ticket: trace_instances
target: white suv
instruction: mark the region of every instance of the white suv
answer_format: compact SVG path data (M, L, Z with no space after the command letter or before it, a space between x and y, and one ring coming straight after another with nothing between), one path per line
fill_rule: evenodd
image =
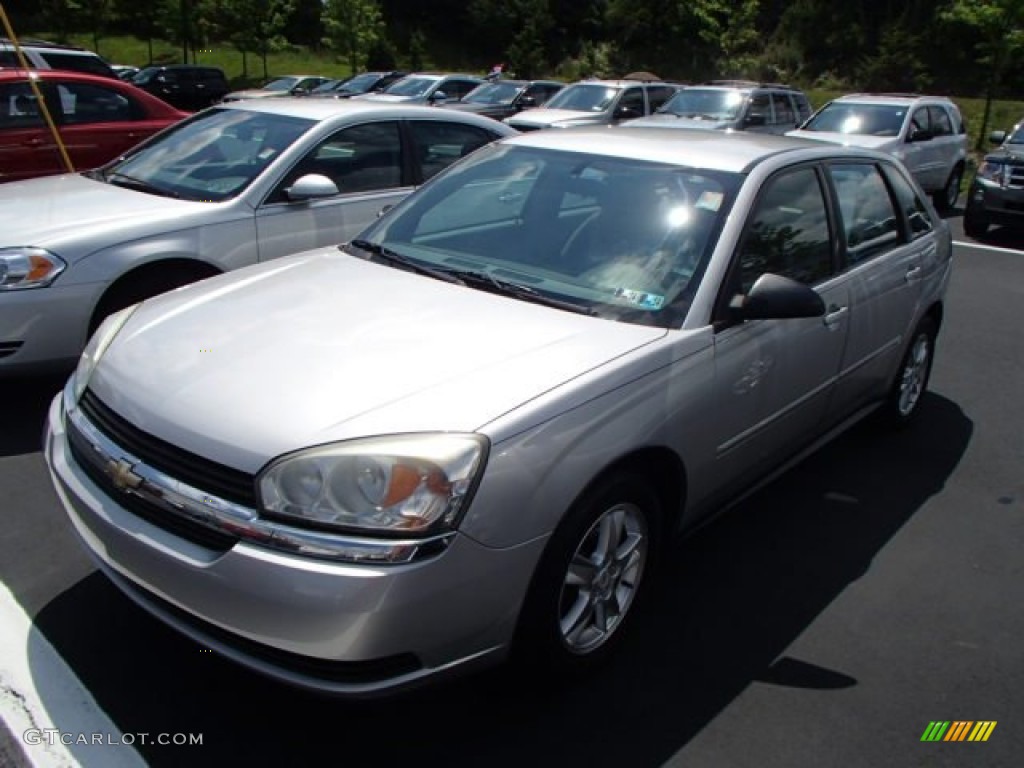
M966 126L957 106L949 98L908 94L851 94L831 101L819 110L798 129L787 134L843 144L874 148L891 154L903 162L924 189L930 193L938 210L948 210L954 207L959 196L967 152Z
M28 40L22 39L19 43L26 60L33 69L63 69L100 75L117 79L117 75L108 63L97 54L86 49L39 40L32 39ZM0 37L0 68L18 68L22 66L12 42L8 38Z

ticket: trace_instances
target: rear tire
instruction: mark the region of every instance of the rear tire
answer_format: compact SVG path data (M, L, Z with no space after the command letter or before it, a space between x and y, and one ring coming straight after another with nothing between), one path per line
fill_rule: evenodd
M902 427L911 423L919 412L922 401L926 393L934 357L937 334L937 325L931 317L925 317L919 323L912 336L898 370L882 412L886 422L893 427Z
M947 212L954 209L957 201L960 195L960 188L963 177L963 165L957 165L951 172L947 180L945 187L933 194L933 201L937 209L942 212Z
M564 673L582 672L604 661L617 648L637 611L637 605L654 564L661 527L660 501L640 476L620 472L606 477L583 496L555 531L536 570L521 614L513 651L514 659L532 670L540 668L547 672Z

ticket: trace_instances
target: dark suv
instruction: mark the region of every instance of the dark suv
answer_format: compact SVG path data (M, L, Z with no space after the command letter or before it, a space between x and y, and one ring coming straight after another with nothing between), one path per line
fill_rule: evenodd
M965 209L963 224L965 234L975 238L983 236L992 224L1020 227L1024 226L1024 120L1009 131L993 131L989 137L990 142L999 145L997 149L987 154L978 169L970 188Z
M191 65L171 65L143 68L131 81L134 85L160 98L166 102L182 110L193 111L199 110L218 102L229 92L229 87L223 71L214 67Z

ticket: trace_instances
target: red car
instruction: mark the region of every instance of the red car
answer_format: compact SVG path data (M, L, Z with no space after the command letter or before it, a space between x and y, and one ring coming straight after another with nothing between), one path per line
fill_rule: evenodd
M189 115L128 83L90 74L67 71L0 69L0 182L11 181L66 172L58 146L48 128L29 79L36 80L76 171L92 168L105 163L156 132Z

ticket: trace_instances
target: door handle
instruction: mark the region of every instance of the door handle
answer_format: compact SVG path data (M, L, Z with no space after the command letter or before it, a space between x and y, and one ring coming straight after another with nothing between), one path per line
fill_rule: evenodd
M847 314L848 310L846 306L840 307L836 305L831 305L824 316L823 321L824 325L831 330L835 330L838 326L843 317Z
M921 278L922 268L920 265L909 267L905 275L905 279L907 283L915 282Z

